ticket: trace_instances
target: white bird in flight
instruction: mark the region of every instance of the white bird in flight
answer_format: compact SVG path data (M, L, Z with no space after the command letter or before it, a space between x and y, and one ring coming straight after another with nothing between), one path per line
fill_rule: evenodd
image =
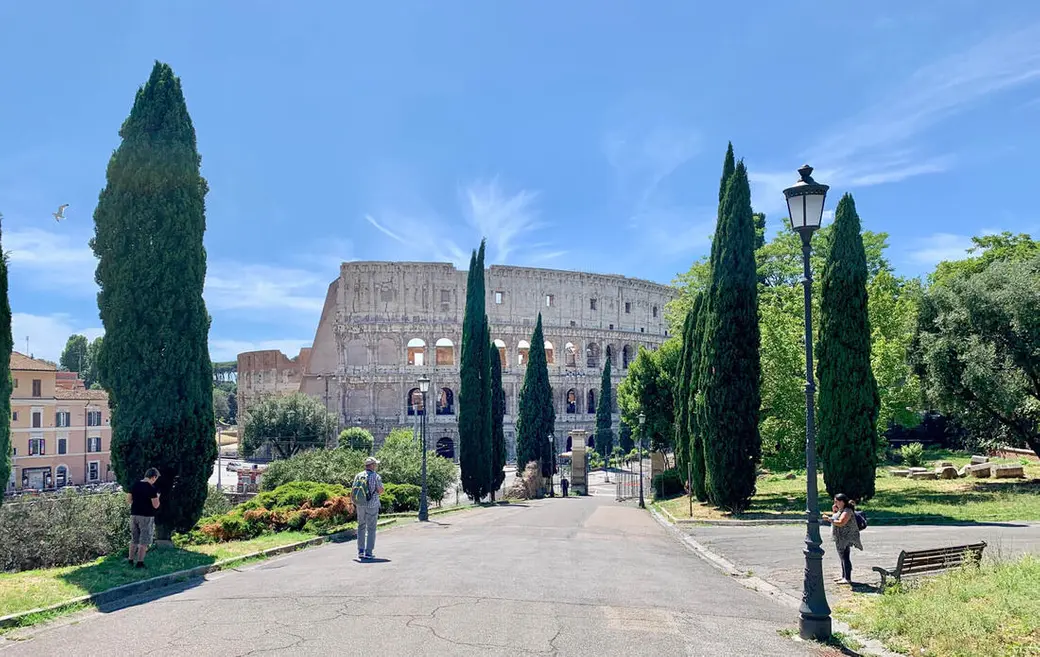
M55 220L59 222L66 218L64 213L66 208L69 207L69 204L62 204L58 209L57 213L53 213Z

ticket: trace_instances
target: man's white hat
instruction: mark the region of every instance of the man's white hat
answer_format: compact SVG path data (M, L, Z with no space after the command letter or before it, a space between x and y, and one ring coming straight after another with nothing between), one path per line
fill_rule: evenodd
M378 465L379 461L374 457L369 456L371 457L366 458L366 459L364 463L366 466L369 465Z

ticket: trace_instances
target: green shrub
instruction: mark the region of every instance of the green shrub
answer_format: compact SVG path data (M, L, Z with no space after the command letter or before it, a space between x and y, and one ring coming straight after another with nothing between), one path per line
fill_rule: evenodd
M903 463L909 467L922 467L924 458L924 446L920 443L911 443L901 447L899 451Z
M353 450L366 454L370 454L374 444L374 438L372 434L365 429L358 427L351 427L343 430L339 435L338 446L341 449Z
M207 497L205 501L202 513L202 517L219 515L230 511L235 506L222 491L220 491L216 486L210 485L208 491Z
M8 500L0 508L0 571L13 571L80 564L126 548L129 541L129 510L124 493L81 493L67 489L55 495Z
M385 484L385 493L380 496L381 500L381 513L385 507L383 501L383 496L389 493L393 498L393 503L388 507L395 513L416 512L419 510L421 493L421 487L410 484Z
M379 471L385 484L411 484L417 486L421 485L421 451L413 441L411 430L394 430L386 439L376 455L381 462ZM447 490L457 481L457 468L454 463L429 451L427 457L428 498L435 502L441 502Z
M315 449L299 453L288 459L275 461L270 465L261 478L261 490L270 491L290 482L301 481L343 485L349 487L355 475L364 469L364 462L368 452L339 448L330 450L324 449Z
M252 509L262 508L274 511L299 509L305 502L316 508L322 506L329 498L348 495L349 491L345 486L307 481L294 481L278 487L274 490L263 492L236 508L246 511Z
M685 490L682 476L676 468L670 468L654 476L651 484L656 498L664 498L682 494Z

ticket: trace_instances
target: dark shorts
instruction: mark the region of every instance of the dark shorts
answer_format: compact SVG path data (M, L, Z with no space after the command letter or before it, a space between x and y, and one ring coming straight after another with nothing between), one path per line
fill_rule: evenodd
M154 517L133 515L130 517L132 538L130 542L134 545L141 545L148 546L152 543L154 531Z

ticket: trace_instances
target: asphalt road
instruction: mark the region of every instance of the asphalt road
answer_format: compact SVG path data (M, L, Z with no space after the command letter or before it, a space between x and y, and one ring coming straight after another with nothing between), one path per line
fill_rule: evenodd
M413 524L382 533L376 547L377 563L356 563L354 542L311 549L237 571L218 573L207 581L133 600L121 608L83 614L34 631L10 635L0 648L0 655L138 655L142 654L221 655L459 655L516 657L521 655L768 656L812 654L810 648L777 633L797 621L791 611L739 585L695 556L643 511L602 497L571 497L448 514L426 525Z

